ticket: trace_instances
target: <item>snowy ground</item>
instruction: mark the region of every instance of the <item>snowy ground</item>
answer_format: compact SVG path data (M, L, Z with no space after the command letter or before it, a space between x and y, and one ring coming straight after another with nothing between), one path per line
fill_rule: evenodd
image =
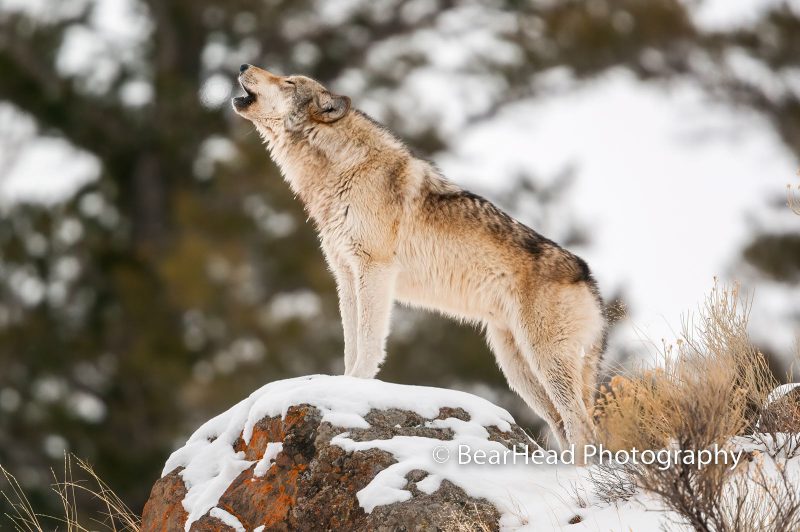
M186 467L181 475L189 491L182 503L190 516L186 527L210 510L222 516L222 509L215 509L220 497L235 478L254 464L232 449L233 442L241 435L248 442L255 423L266 416L285 415L291 405L310 404L320 408L324 420L343 428L343 432L331 441L347 450L378 448L393 453L397 463L382 471L358 495L360 505L369 513L377 506L408 500L413 495L405 489L407 472L417 468L430 474L416 485L420 490L432 494L445 478L463 489L469 496L488 499L500 510L502 528L510 530L656 530L670 518L651 497L640 496L619 505L602 504L595 496L585 468L569 465L536 465L517 456L516 464L505 447L487 439L486 425L508 430L513 420L508 412L476 396L462 392L428 387L401 385L342 376L317 375L273 382L256 391L243 401L200 427L186 444L169 458L164 469L165 475L180 466ZM364 417L371 409L396 408L415 412L426 418L436 418L441 407L461 408L470 414L471 420L467 422L452 418L430 422L435 427L450 427L456 435L452 441L420 437L397 436L391 439L357 442L348 437L347 428L365 428L369 426ZM275 441L257 467L265 469L280 449ZM503 455L505 464L487 463ZM579 524L568 524L577 514L583 519ZM537 460L544 463L551 455L542 453ZM465 465L467 453L473 462ZM476 458L486 463L475 465Z

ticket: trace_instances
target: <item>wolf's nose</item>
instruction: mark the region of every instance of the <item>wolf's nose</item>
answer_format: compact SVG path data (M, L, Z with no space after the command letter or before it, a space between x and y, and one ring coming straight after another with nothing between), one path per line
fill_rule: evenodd
M239 69L240 73L244 73L250 66L249 64L242 64Z

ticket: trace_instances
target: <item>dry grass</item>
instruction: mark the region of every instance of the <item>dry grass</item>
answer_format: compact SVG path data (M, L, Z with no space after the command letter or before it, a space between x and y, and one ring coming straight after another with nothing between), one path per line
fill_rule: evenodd
M733 436L742 434L754 426L769 395L777 384L764 358L750 343L746 330L749 307L739 296L737 289L721 288L717 286L706 300L696 320L685 322L682 337L675 347L666 347L663 353L663 367L626 376L620 375L613 377L608 386L603 388L594 413L601 442L610 449L660 449L676 444L693 449L703 449L715 444L724 445Z
M770 425L773 436L778 433L786 416L794 414L773 403L770 411L767 399L777 384L764 358L751 344L747 334L748 305L735 289L715 287L695 320L685 322L681 341L673 348L665 348L663 367L625 376L617 376L603 389L594 412L600 443L613 450L699 450L717 447L731 450L736 437L747 435L758 444L769 441L756 427ZM666 468L630 463L622 465L607 462L595 469L592 476L598 495L606 500L630 499L637 490L644 490L659 496L663 503L681 517L683 523L702 531L800 530L800 503L797 492L797 479L791 478L783 466L797 446L789 444L782 453L767 452L752 464L746 462L734 469L727 462L702 466L677 462Z
M64 515L55 516L45 515L35 511L24 491L15 477L0 465L0 472L5 478L9 488L0 492L12 510L5 515L13 525L15 530L22 532L41 532L57 530L64 530L68 532L90 532L100 530L115 532L138 532L140 528L140 520L94 471L90 465L80 459L67 454L64 464L63 480L59 481L57 475L53 473L55 481L51 488L59 497ZM79 514L78 502L81 496L87 496L100 501L105 508L97 516L83 516ZM77 470L88 480L76 480L73 471L73 462L77 465Z
M488 522L484 519L476 504L473 503L472 508L466 508L460 512L453 511L445 523L441 526L441 530L445 532L492 532L498 529L497 524Z
M593 467L589 472L589 477L594 487L596 497L601 501L607 504L613 504L622 501L628 501L637 495L639 488L635 482L635 478L631 473L629 467L622 467L606 463L603 463Z
M715 530L751 532L800 530L800 495L798 491L798 479L789 473L784 466L786 462L777 461L766 455L756 453L752 464L748 467L739 468L727 478L718 505L719 515L709 520L711 526L708 530Z
M572 500L578 508L588 508L589 504L589 493L587 493L587 489L581 484L577 482L571 482L567 490L570 495Z

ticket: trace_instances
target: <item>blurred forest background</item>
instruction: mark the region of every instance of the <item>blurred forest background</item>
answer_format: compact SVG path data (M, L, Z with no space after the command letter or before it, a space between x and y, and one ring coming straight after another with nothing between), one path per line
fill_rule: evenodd
M341 372L342 339L333 281L326 269L312 229L249 124L233 115L228 102L239 63L249 62L280 72L307 74L346 94L401 135L422 157L436 158L448 152L457 129L489 120L513 103L539 98L555 68L578 86L610 71L622 69L642 82L667 85L688 78L715 101L762 115L793 156L800 156L800 8L773 1L746 25L716 31L698 26L691 13L703 3L685 0L489 1L465 0L0 0L0 185L32 137L73 153L91 176L57 201L4 200L0 213L0 462L18 477L39 510L48 511L57 501L46 492L66 450L84 458L138 512L170 451L198 425L269 381L303 374ZM466 389L498 402L536 431L534 420L507 387L478 332L428 314L400 309L395 315L383 380ZM570 247L590 246L593 232L556 207L577 173L569 170L545 183L532 173L518 172L503 190L488 195L535 228L556 227L553 237ZM730 267L754 284L764 279L793 294L800 284L800 234L795 226L756 231ZM433 68L453 79L442 115L420 106L403 83ZM784 178L764 211L783 208ZM608 301L624 300L624 287L603 286ZM790 353L772 353L778 373L787 371ZM749 60L754 77L731 66L731 57ZM609 355L617 362L632 354L619 350ZM725 208L724 193L708 213Z

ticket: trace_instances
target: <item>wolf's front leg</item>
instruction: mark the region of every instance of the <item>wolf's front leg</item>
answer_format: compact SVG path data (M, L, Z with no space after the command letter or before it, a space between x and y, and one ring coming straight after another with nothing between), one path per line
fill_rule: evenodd
M357 293L358 313L358 337L357 360L353 371L347 374L364 378L372 378L378 373L379 368L385 357L385 341L388 334L390 314L393 301L396 272L390 265L371 262L364 265L358 273Z
M336 281L344 340L344 363L346 375L352 375L357 359L358 338L357 334L358 326L358 313L356 289L356 279L353 271L347 263L342 262L336 264L333 268Z
M336 247L329 244L328 240L322 238L322 245L323 252L336 281L340 313L342 322L344 345L344 363L346 375L351 375L357 359L357 335L358 317L356 283L355 272L350 263L338 253Z

